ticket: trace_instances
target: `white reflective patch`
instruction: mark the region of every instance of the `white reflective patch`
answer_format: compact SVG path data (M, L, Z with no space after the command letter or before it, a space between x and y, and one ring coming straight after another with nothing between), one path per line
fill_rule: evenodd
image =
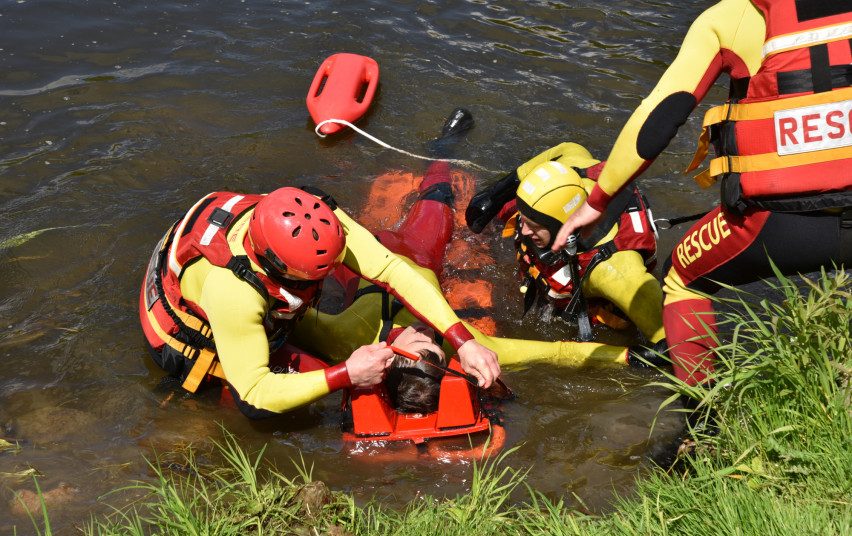
M569 202L564 205L562 209L565 214L571 213L582 201L580 194L576 194Z
M522 185L523 190L528 194L533 194L535 190L535 186L529 182L525 181Z
M640 234L644 232L644 228L638 211L633 211L629 213L634 232Z
M571 293L558 293L554 291L552 289L548 291L548 296L553 297L551 298L558 299L569 298L572 296Z
M571 280L569 267L566 265L552 275L551 278L562 286L566 286Z
M845 147L852 145L852 99L840 102L816 105L774 112L774 120L777 155L789 155Z
M183 235L183 232L189 218L184 217L175 232L168 256L168 265L170 270L176 275L180 275L182 267L176 260L177 250L180 239ZM187 216L194 213L199 205L212 194L212 193L200 199L193 205L187 213Z
M290 309L294 311L299 309L304 303L302 299L289 292L285 289L283 287L279 287L279 291L280 295L284 298L290 307Z
M841 23L841 24L819 28L801 32L778 36L766 41L763 47L763 57L785 50L799 48L825 42L828 42L852 37L852 23Z
M557 161L552 161L548 163L548 165L553 168L557 171L561 173L567 173L567 169L564 165Z
M210 223L204 233L200 241L200 245L206 246L210 244L217 231L222 228L215 224ZM227 201L221 208L229 213L236 204L245 197L241 195L236 195Z
M551 176L549 171L542 166L541 166L537 168L536 168L534 172L536 175L542 179L542 181L547 181L550 177Z

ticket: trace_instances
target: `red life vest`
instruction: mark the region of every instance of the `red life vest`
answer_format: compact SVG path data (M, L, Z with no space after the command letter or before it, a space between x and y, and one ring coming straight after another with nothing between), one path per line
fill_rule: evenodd
M589 267L594 268L600 260L604 260L617 251L635 250L641 254L647 266L652 268L656 260L656 236L649 207L641 193L634 184L628 203L621 213L610 218L605 215L603 225L610 221L616 221L617 229L613 239L578 253L579 277L583 279ZM520 277L530 283L538 284L547 297L558 308L566 306L573 294L575 282L571 281L569 267L564 259L549 264L541 259L541 253L531 241L524 239L520 232L521 226L519 220L516 224L515 240ZM603 234L607 234L613 225L611 223Z
M852 12L848 2L822 2L803 0L753 0L754 5L763 12L767 24L761 69L751 78L745 99L710 109L704 118L704 129L696 156L688 170L696 169L706 154L709 141L714 143L718 157L711 161L709 169L695 179L705 187L722 175L722 201L728 209L740 212L753 205L773 210L809 210L850 205L852 180L852 31Z
M215 345L205 312L199 305L186 299L180 290L180 280L186 268L203 258L215 266L229 269L239 278L246 282L268 300L269 294L262 280L265 274L254 272L248 259L252 249L242 244L247 255L234 256L230 243L243 235L233 224L248 225L250 213L263 196L225 192L213 192L200 200L165 235L155 250L148 267L140 297L140 319L148 342L159 356L158 364L170 373L187 376L184 386L187 390L194 391L207 374L224 378L215 353ZM291 293L284 289L277 290L284 293L289 303L281 303L277 297L264 322L272 349L282 343L290 328L319 297L322 282L315 282Z

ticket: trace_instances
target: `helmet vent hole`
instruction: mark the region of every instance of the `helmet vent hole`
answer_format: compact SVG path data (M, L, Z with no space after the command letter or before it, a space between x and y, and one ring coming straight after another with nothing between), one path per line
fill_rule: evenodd
M311 215L312 214L308 213L304 215L306 220L310 220L311 219Z
M319 235L315 229L312 229L312 234L315 241L319 241Z
M301 226L298 226L293 230L292 235L294 238L298 236L300 236L299 235L301 231Z
M319 209L321 205L319 203L315 203L313 207L314 210Z
M294 198L296 202L299 206L303 206L303 204L300 198L298 197L296 197Z
M322 264L317 266L318 269L324 269L328 267L328 265L326 264Z
M330 225L330 221L326 219L322 218L321 217L319 221L327 225Z
M286 211L281 214L285 217L291 217L295 216L295 213L290 211Z
M319 249L316 251L317 255L322 255L328 252L326 251L328 250L321 249Z

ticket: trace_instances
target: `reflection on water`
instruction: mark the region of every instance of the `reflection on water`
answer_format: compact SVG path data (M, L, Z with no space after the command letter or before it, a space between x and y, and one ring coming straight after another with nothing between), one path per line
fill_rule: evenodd
M389 170L421 171L423 163L380 148L349 133L322 142L313 135L303 98L317 65L330 53L348 50L373 56L382 68L381 90L360 127L397 145L419 153L453 106L470 107L478 121L459 154L490 169L509 169L537 151L563 140L578 141L603 156L632 108L653 85L699 7L677 2L622 0L611 2L333 2L67 2L0 2L0 207L4 216L0 236L0 357L0 437L21 440L21 452L0 453L0 473L39 472L41 486L63 500L53 513L54 526L65 532L86 518L104 492L151 474L142 458L193 444L208 450L222 423L252 450L270 442L268 456L281 468L301 450L319 478L364 498L375 494L397 505L418 493L453 494L466 489L469 466L428 461L377 464L346 450L341 438L339 396L269 422L249 422L233 410L221 407L212 389L198 397L174 396L146 355L136 317L136 298L144 264L166 225L198 198L212 190L267 191L284 184L313 184L328 190L352 213L361 211L371 179ZM518 446L509 463L531 468L530 482L548 494L580 498L593 510L606 509L614 491L627 492L637 472L666 451L678 431L676 418L660 416L651 435L647 431L664 394L643 387L655 374L621 370L560 370L540 365L505 375L520 398L505 406L508 445ZM659 216L687 214L711 206L713 193L697 193L675 173L688 159L690 136L681 136L642 182ZM553 338L572 336L566 326L541 326L520 316L508 245L488 235L477 238L499 262L481 270L501 288L492 312L502 335ZM0 532L29 522L12 511L12 490L30 488L27 478L4 476L0 490ZM632 336L600 332L603 341L630 342ZM677 233L662 237L661 251L667 251Z

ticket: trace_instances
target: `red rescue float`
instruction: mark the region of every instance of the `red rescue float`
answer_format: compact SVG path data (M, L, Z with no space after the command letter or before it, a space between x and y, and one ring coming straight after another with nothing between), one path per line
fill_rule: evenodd
M318 124L329 119L340 119L353 122L360 118L369 107L377 89L379 80L379 68L376 61L366 56L348 53L338 53L327 58L320 66L309 89L306 101L312 119ZM340 131L344 126L330 122L320 128L320 132L327 135Z

